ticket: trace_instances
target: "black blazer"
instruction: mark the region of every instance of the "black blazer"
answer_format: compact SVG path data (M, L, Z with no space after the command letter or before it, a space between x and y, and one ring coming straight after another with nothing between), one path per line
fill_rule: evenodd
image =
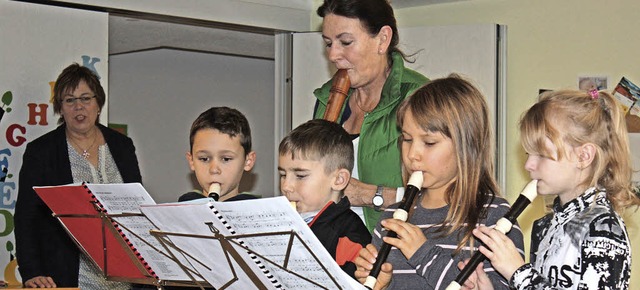
M23 157L23 162L19 175L19 186L14 218L15 224L16 254L21 276L24 282L36 276L51 276L58 287L77 287L78 283L79 263L79 249L56 219L52 216L52 212L33 190L32 186L44 186L61 185L73 183L65 132L65 123L55 129L27 144ZM124 182L141 182L141 176L132 140L118 132L98 124Z

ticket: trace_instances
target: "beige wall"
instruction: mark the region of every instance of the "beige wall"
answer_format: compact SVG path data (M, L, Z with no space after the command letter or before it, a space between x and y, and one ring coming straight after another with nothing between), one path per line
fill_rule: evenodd
M640 65L637 60L640 43L640 18L638 14L640 3L636 0L599 1L593 0L543 0L527 1L505 0L474 0L448 4L430 5L396 10L396 17L400 27L481 23L496 23L508 26L507 71L507 193L512 202L529 179L523 168L525 156L519 145L517 123L522 112L532 105L539 89L577 88L577 75L604 75L609 77L610 89L624 76L640 85ZM631 289L640 290L640 213L628 214L625 220L631 236L635 260L633 264ZM529 208L519 220L528 240L532 221L542 215L543 209L540 198L537 203ZM316 27L320 21L317 17L312 20L312 27Z

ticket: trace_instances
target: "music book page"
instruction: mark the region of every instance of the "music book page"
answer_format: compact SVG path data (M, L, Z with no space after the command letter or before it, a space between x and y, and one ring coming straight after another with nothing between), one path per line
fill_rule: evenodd
M226 253L219 239L214 238L214 229L223 235L232 235L220 219L216 217L208 203L199 203L189 202L183 203L162 204L155 206L143 206L141 210L159 229L169 237L176 247L173 251L177 254L185 253L188 265L196 270L213 288L220 289L225 284L230 283L226 289L257 289L254 283L236 261ZM227 243L240 255L252 272L258 273L257 277L262 285L268 285L272 283L260 272L260 268L252 260L246 250L235 244ZM169 235L169 233L183 233L191 236L179 236ZM237 281L232 281L235 277Z
M114 216L111 218L121 225L121 229L144 260L161 280L182 281L192 281L181 267L173 260L169 257L161 253L166 251L158 240L150 234L150 230L155 229L154 225L140 212L140 205L152 205L156 204L149 194L140 183L127 183L125 184L86 184L96 198L107 212L109 215L128 214L140 214L136 216ZM185 258L179 255L175 258L183 259Z
M276 284L262 283L270 288L279 284L286 289L365 289L361 284L344 273L297 212L293 210L285 197L275 197L231 202L210 202L183 204L169 204L141 207L142 212L162 231L184 233L195 233L212 237L216 231L234 241L239 241L260 259L261 263L276 280ZM172 236L172 241L182 249L197 252L205 245L192 242L180 241ZM253 271L262 271L254 267L255 261L239 246L234 246ZM220 271L223 263L229 268L227 261L212 261L208 258L203 262L216 264L208 266ZM217 245L216 254L219 258L224 252L218 242L210 241L207 247L209 251ZM221 281L205 279L215 287L220 285ZM290 235L291 230L296 233L297 237ZM237 235L245 235L236 239ZM247 289L241 287L232 289ZM289 245L291 250L287 252Z
M140 183L129 183L127 184L75 184L56 186L33 187L36 192L59 219L72 237L79 245L104 272L105 268L108 276L132 279L145 279L155 276L160 280L191 281L178 264L157 250L165 251L155 237L149 234L150 229L156 229L151 222L141 214L139 208L140 204L156 204ZM99 212L105 210L108 216L123 214L133 214L129 216L111 217L125 236L119 236L106 228ZM147 272L143 273L131 259L138 259ZM125 246L121 243L122 239L130 244Z

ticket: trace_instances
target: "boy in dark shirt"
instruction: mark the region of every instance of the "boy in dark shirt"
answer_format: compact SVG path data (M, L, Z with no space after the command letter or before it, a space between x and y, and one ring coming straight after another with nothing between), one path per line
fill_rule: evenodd
M371 235L359 216L351 210L349 199L342 194L349 182L354 162L353 144L349 135L339 124L319 119L315 119L302 124L287 135L280 143L278 167L281 192L295 205L296 209L323 245L345 272L354 277L355 265L353 261L358 255L359 249L371 242Z
M249 123L243 114L234 109L226 107L212 107L199 115L192 125L190 131L190 150L186 154L186 158L195 174L196 178L202 189L202 197L207 197L213 184L219 186L216 199L220 201L231 201L257 198L253 195L239 192L239 186L243 173L252 169L256 159L256 152L251 150L251 135ZM193 200L195 193L188 193L180 197L179 201Z

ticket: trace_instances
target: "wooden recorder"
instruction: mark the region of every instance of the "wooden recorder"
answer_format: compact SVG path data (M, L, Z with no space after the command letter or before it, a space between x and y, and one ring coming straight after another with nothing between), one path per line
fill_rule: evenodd
M346 69L339 69L334 75L332 79L332 85L326 109L322 119L334 122L336 122L342 111L343 105L347 97L351 83Z

